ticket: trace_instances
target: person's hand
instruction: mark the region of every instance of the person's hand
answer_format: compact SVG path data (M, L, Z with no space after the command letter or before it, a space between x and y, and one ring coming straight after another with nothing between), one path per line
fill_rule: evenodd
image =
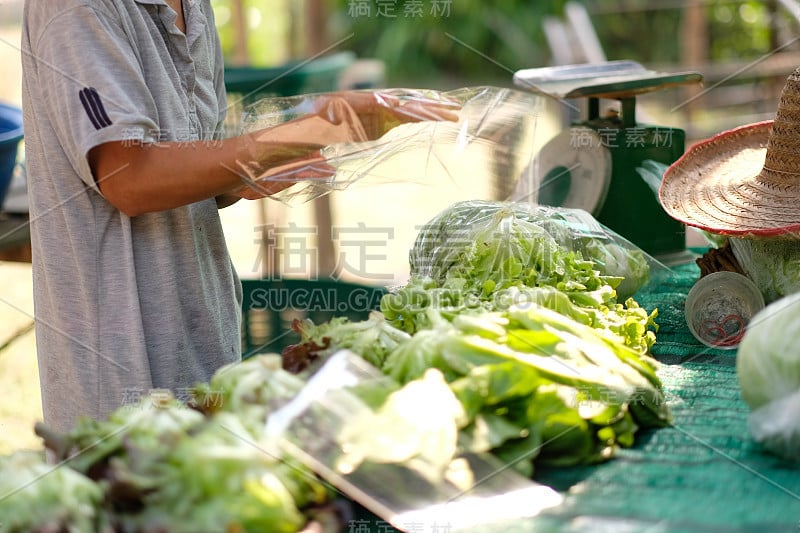
M318 96L313 101L313 110L296 119L245 134L241 138L240 156L237 163L251 183L235 191L236 195L246 199L257 199L277 193L300 181L332 178L336 172L320 154L320 150L329 145L341 143L362 142L377 139L399 124L424 121L457 121L460 104L450 100L436 100L420 92L406 91L342 91Z
M388 91L343 91L322 95L314 101L315 116L332 126L328 130L328 144L335 142L357 142L377 139L394 127L403 123L426 121L457 121L459 117L460 104L451 100L435 100L425 96L423 93Z
M293 150L299 155L307 151L338 143L363 142L378 139L395 126L405 123L425 121L457 121L460 105L453 101L427 99L412 93L400 95L388 92L344 91L320 95L313 100L313 110L299 117L247 135L252 142L251 153L259 153L286 160L287 151Z

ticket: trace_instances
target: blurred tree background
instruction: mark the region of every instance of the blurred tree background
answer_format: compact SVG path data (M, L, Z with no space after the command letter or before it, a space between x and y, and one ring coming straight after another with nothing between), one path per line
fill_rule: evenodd
M213 0L227 58L231 62L271 65L308 56L308 21L316 15L324 18L324 27L315 29L315 37L329 46L340 43L334 48L352 50L360 57L378 58L386 64L387 84L444 87L476 83L510 84L512 73L518 69L550 65L553 54L545 38L542 22L546 16L563 17L566 0L499 0L491 3L480 0ZM704 16L702 43L706 63L755 58L770 51L796 34L796 24L782 12L779 0L754 1L701 0L587 0L583 2L608 59L631 59L649 66L685 64L687 37L681 33L688 8L700 6Z
M544 16L561 14L566 0L503 0L491 3L479 0L454 0L447 2L429 0L417 1L412 0L398 1L391 15L378 12L380 2L373 5L371 16L357 10L360 3L347 0L333 2L329 27L334 35L353 35L348 44L361 55L379 58L386 63L388 78L398 84L407 84L419 80L448 85L485 83L508 85L516 69L548 65L550 53L543 35L542 22Z
M582 34L595 37L604 60L634 60L651 69L672 72L692 70L702 73L705 85L647 94L641 100L643 108L653 108L663 124L685 126L689 137L699 138L740 124L772 118L784 81L800 63L800 0L498 0L491 3L479 0L213 0L228 65L275 66L324 54L348 50L363 58L377 59L385 66L382 84L392 87L413 87L443 90L476 85L513 86L514 71L565 63L563 50L573 51L574 45L554 45L553 34L544 28L551 21L565 22L571 4L582 5L589 24Z

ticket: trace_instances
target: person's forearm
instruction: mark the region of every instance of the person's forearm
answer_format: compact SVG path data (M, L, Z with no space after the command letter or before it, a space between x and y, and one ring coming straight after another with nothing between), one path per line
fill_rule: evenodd
M328 144L360 142L375 139L397 124L425 120L457 120L460 107L456 102L417 100L406 101L397 96L345 91L320 98L314 113L210 146L201 141L184 143L172 142L131 147L122 142L105 143L89 151L89 164L100 191L109 202L129 216L174 208L210 198L220 198L224 203L227 192L250 199L272 195L302 180L327 178L335 174L335 169L326 163L319 150ZM250 190L241 183L243 174L259 182L255 190Z
M293 160L316 149L318 145L288 141L293 137L300 137L299 133L281 127L247 136L229 139L211 144L200 141L188 142L168 142L156 144L129 146L129 143L115 142L106 143L90 150L89 162L100 191L108 201L128 216L136 216L144 213L165 210L224 195L242 187L242 171L238 163L245 161L265 170L285 162ZM275 192L290 183L275 186Z
M171 142L158 144L129 146L125 143L114 142L95 147L89 154L89 161L99 190L109 202L129 216L135 216L147 212L165 210L224 194L242 182L236 171L237 142L224 141L213 147L198 143L198 148L192 144Z

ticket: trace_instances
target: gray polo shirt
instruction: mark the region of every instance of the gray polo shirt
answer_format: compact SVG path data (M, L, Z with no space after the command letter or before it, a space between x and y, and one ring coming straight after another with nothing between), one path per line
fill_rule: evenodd
M102 418L116 407L133 402L154 388L171 388L179 398L186 398L190 386L207 379L223 364L240 360L240 285L228 253L215 201L211 199L176 209L129 218L101 197L85 157L92 147L107 142L209 141L217 136L226 111L221 52L209 0L183 0L187 31L185 35L175 27L176 13L161 0L25 0L23 30L23 104L30 203L36 333L45 423L59 430L71 427L79 414ZM207 143L195 142L186 149L208 149Z

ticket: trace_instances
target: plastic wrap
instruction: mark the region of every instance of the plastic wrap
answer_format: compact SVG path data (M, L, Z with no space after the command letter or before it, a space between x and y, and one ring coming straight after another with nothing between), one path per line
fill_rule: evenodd
M800 462L800 353L795 346L800 327L800 293L795 293L771 303L752 318L737 352L736 363L737 374L743 399L751 409L747 424L752 436L768 450L788 460Z
M477 200L457 203L439 214L426 224L419 233L410 253L411 274L431 278L441 283L465 262L465 256L480 254L479 246L491 246L491 242L499 242L500 249L494 250L488 260L492 263L477 268L471 263L471 272L483 271L488 279L507 266L503 262L517 259L523 268L535 269L541 278L551 278L564 273L564 253L577 252L584 259L592 261L602 276L622 279L616 284L617 298L622 302L648 283L652 270L666 268L638 247L601 224L587 212L579 209L557 208L519 202L501 202ZM479 278L478 283L487 281Z
M456 185L464 179L497 182L500 192L492 196L507 198L535 151L534 134L544 98L535 94L494 87L476 87L444 92L404 89L325 93L288 97L262 99L247 110L243 122L244 143L237 163L244 181L256 195L267 196L291 205L300 204L333 191L345 189L363 178L373 185L387 183L429 183L434 180L448 180Z
M755 441L759 442L767 449L778 456L796 463L800 463L800 389L793 394L771 402L753 411L748 418L748 428Z
M405 531L432 530L438 528L449 531L500 531L511 525L527 530L520 519L537 515L543 510L560 504L564 498L552 489L528 480L488 454L461 454L457 441L458 425L463 408L437 371L433 370L420 380L410 382L402 388L356 355L344 350L335 354L315 373L295 400L270 416L265 431L266 441L276 445L309 467L344 494L359 503L392 526Z

